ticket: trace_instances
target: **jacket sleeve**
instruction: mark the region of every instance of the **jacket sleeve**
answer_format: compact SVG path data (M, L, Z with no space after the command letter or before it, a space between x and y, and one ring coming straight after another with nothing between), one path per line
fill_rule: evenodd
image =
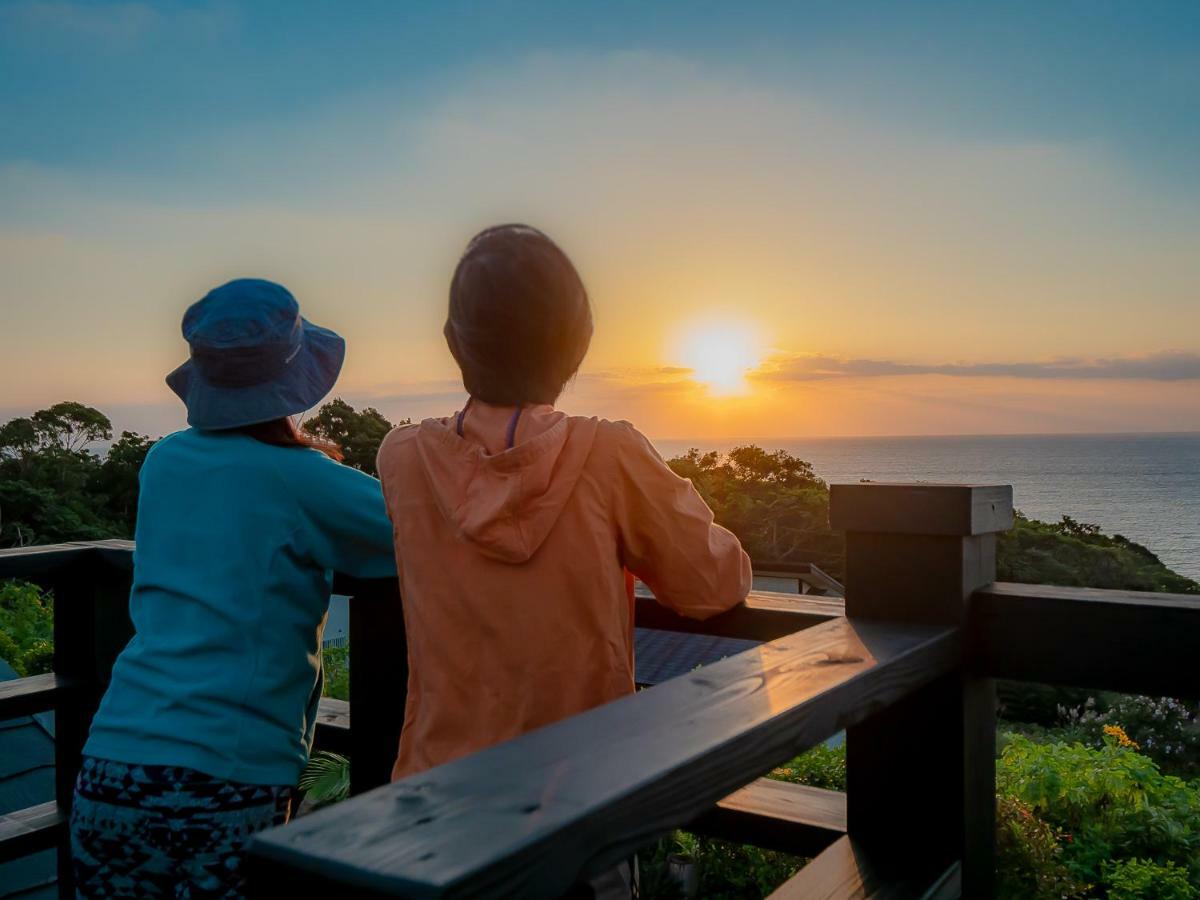
M392 526L386 510L380 482L367 474L334 461L316 451L308 453L302 477L292 487L307 521L306 550L317 563L325 568L363 578L393 577L396 573Z
M622 430L617 441L616 465L617 519L623 564L650 587L659 603L684 616L701 619L723 612L744 601L752 585L751 563L734 534L714 523L712 512L689 481L674 474L644 436L626 423L617 423Z

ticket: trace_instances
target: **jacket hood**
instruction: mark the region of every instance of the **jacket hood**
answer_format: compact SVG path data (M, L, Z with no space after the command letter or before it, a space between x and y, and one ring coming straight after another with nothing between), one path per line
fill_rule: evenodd
M548 407L534 407L522 413L519 429L520 442L510 449L488 450L502 444L505 426L513 411L473 404L465 417L464 435L457 434L455 417L425 420L420 424L416 438L419 460L441 513L454 528L459 537L475 545L485 556L508 563L524 563L536 553L559 518L583 471L600 425L596 418L569 417Z

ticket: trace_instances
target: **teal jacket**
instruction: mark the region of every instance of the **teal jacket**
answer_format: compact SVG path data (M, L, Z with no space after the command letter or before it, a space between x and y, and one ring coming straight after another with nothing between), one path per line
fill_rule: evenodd
M152 448L142 469L130 611L136 634L115 663L111 682L93 722L84 754L125 763L184 766L220 779L249 784L294 785L308 758L322 684L320 648L334 570L366 578L395 575L392 531L378 481L311 449L271 446L244 435L190 429L166 437Z

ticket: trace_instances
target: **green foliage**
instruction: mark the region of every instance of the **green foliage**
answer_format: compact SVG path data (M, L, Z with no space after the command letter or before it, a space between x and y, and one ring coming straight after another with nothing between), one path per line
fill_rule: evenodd
M846 791L846 763L845 744L834 747L819 745L800 755L785 765L773 770L768 777L778 780L831 790Z
M1171 774L1193 776L1200 773L1200 734L1192 720L1194 711L1181 699L1102 693L1095 697L1090 697L1080 706L1060 709L1060 734L1087 745L1098 747L1104 744L1106 726L1120 726L1142 753L1149 757L1163 770Z
M1014 898L1035 897L1057 898L1084 896L1087 886L1074 877L1063 861L1064 833L1037 816L1028 805L1012 796L1001 795L997 799L997 896Z
M325 751L318 751L310 759L298 782L299 789L305 793L305 797L314 807L318 807L341 801L349 797L350 785L350 762L345 756Z
M1200 894L1189 881L1187 871L1171 862L1159 864L1150 860L1130 859L1103 864L1104 879L1108 888L1107 895L1110 900L1188 900Z
M328 697L345 701L349 701L349 646L341 647L325 647L322 652L324 679L323 694Z
M1059 523L1039 522L1018 513L1014 528L999 537L997 552L998 580L1071 586L1180 593L1200 593L1200 584L1170 570L1148 549L1120 535L1103 535L1098 526L1079 523L1065 515Z
M21 546L32 544L131 536L136 508L137 472L151 443L147 438L127 432L113 445L104 461L88 449L91 444L112 437L111 423L102 412L78 403L60 403L25 418L12 419L0 427L0 545Z
M342 450L345 463L372 475L376 475L376 457L381 441L394 426L383 415L373 408L366 408L360 412L339 398L325 403L316 414L303 423L303 429L313 435L334 442ZM406 419L399 424L409 424L410 420Z
M997 780L999 796L1016 801L1049 827L1061 847L1061 862L1071 877L1081 883L1105 886L1116 871L1134 878L1137 869L1112 869L1112 863L1137 859L1165 867L1170 862L1182 868L1192 886L1200 885L1200 790L1197 785L1161 773L1157 766L1118 735L1108 735L1100 749L1064 743L1039 744L1022 735L1006 735L998 765ZM1009 881L1029 876L1030 861L1046 858L1032 839L1002 841L1001 871ZM1033 870L1040 879L1051 871L1043 867Z
M668 463L677 474L690 479L713 511L717 521L735 533L753 559L778 563L791 560L815 563L836 575L842 571L843 543L841 535L832 531L828 524L828 488L807 463L782 450L771 452L752 445L734 448L727 456L692 449Z
M845 571L843 537L828 527L828 488L807 463L783 451L768 452L754 445L734 448L727 456L693 449L667 462L677 474L690 479L713 510L717 521L734 532L752 557L760 562L811 561L838 577ZM1018 513L1014 528L1000 537L998 544L998 579L1015 582L1183 593L1200 593L1200 584L1172 571L1147 549L1119 535L1105 536L1096 525L1081 523L1065 515L1059 523L1043 523Z
M155 441L147 436L124 430L118 440L111 445L102 463L93 475L89 488L106 515L119 524L124 534L132 536L135 526L139 488L139 474L146 457Z
M803 859L787 854L734 843L701 837L686 831L676 831L639 856L642 879L640 896L645 900L674 900L682 895L666 874L668 857L674 854L686 856L696 864L699 874L699 896L711 900L742 900L749 897L765 897L795 873L803 863Z
M51 671L53 659L53 604L51 598L32 585L15 581L0 582L0 654L21 677Z

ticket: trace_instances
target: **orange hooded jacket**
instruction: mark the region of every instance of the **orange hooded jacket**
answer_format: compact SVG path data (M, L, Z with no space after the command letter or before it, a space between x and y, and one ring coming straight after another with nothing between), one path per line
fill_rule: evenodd
M626 585L626 569L645 581L660 602L683 615L705 619L744 600L751 586L751 563L732 533L714 524L711 513L690 482L675 475L641 434L627 423L568 416L545 405L516 410L472 401L464 414L393 429L378 452L378 468L393 526L410 661L406 716L393 778L408 776L634 692L632 596Z

